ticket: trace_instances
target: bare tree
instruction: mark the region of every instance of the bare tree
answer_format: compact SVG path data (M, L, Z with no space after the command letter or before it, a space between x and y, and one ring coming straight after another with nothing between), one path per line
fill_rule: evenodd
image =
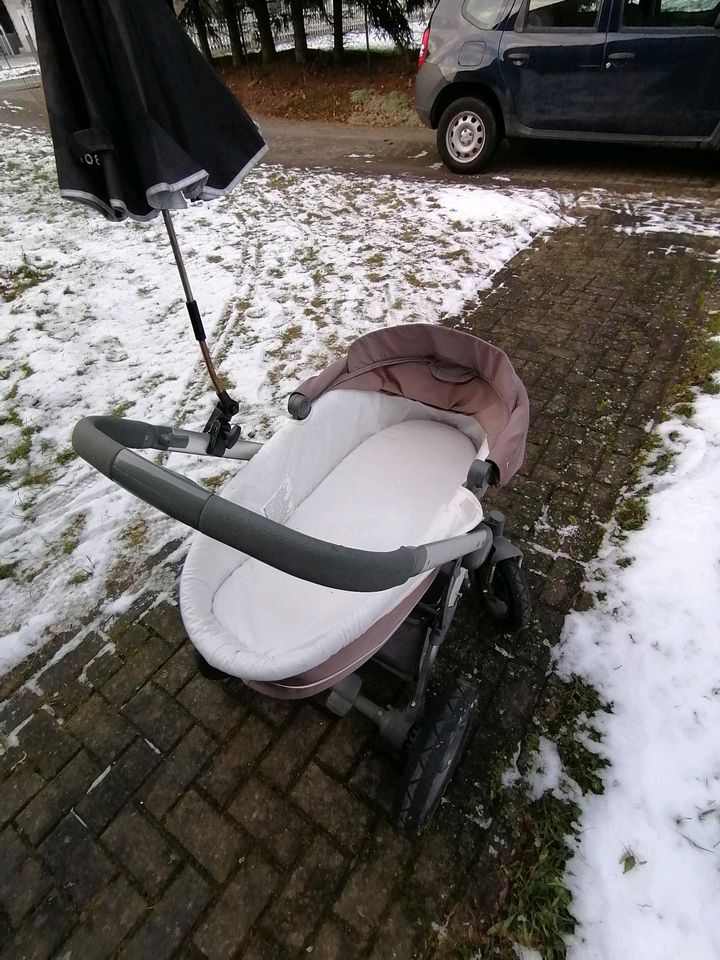
M222 0L222 8L223 14L227 23L231 49L232 61L234 67L238 67L242 66L243 60L243 50L237 12L236 0Z
M248 4L253 11L257 22L261 48L262 63L268 63L275 59L276 53L273 31L267 0L248 0Z
M208 62L213 63L213 58L208 36L208 19L215 13L208 0L188 0L179 15L179 19L186 28L190 25L194 27L202 51Z
M294 38L294 43L295 61L299 64L305 64L307 61L307 39L305 27L305 17L304 4L303 0L290 0L290 4Z
M344 52L343 21L343 0L333 0L332 7L333 31L333 52L334 62L338 64L342 63Z

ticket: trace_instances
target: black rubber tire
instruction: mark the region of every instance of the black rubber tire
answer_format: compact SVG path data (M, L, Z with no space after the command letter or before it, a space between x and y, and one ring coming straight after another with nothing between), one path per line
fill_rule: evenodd
M447 696L437 699L428 706L410 745L395 804L395 818L398 827L409 834L418 836L424 831L437 810L465 749L471 730L478 703L476 692L467 683L459 682Z
M499 144L498 125L494 112L487 102L475 97L463 97L454 101L446 108L441 116L437 130L437 149L444 164L455 173L468 175L478 173L486 167L494 155ZM448 131L456 120L464 114L473 114L480 119L484 128L484 141L478 154L466 161L460 161L451 152L447 142Z
M481 592L483 608L490 619L502 625L507 632L517 632L527 627L532 619L532 602L529 586L523 570L517 558L508 558L478 571L477 577Z

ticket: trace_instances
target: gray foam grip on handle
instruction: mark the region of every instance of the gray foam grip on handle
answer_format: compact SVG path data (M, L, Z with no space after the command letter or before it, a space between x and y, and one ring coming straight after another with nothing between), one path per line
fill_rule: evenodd
M235 548L290 575L328 587L359 592L377 592L402 584L421 571L425 556L422 548L401 547L393 551L383 553L356 549L325 542L285 527L251 511L216 496L211 496L203 509L199 529L208 536Z

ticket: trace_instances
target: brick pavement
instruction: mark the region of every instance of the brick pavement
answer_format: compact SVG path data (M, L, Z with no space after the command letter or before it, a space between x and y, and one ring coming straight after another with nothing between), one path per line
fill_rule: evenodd
M442 656L439 680L459 670L474 676L481 694L482 718L436 823L422 839L413 842L395 833L387 818L396 771L365 719L353 715L338 721L318 701L290 704L261 698L231 679L221 684L200 676L175 606L141 604L126 616L72 645L65 636L0 681L0 722L13 736L0 760L0 958L183 958L279 960L311 955L314 960L405 960L432 955L439 925L469 886L482 887L483 874L473 867L489 855L482 815L488 812L490 774L523 735L548 677L550 650L580 590L584 563L592 558L630 465L687 352L689 334L703 324L717 269L700 255L718 244L692 237L693 252L657 253L679 237L636 237L617 232L630 214L589 206L582 221L516 257L461 326L506 347L530 392L533 415L526 466L510 488L492 497L509 513L511 532L525 548L539 620L524 636L508 641L483 620L474 595L467 596ZM367 683L386 701L397 692L371 665Z

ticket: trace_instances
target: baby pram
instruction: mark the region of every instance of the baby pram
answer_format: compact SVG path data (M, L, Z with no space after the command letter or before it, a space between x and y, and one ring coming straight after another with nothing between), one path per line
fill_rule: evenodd
M203 433L109 417L87 417L76 426L72 440L76 452L119 485L197 531L181 576L181 613L205 671L232 674L269 697L300 698L327 692L329 708L342 715L354 706L377 723L385 741L408 754L397 805L401 825L420 831L437 807L467 739L477 700L465 682L431 703L427 695L431 670L470 574L481 586L487 611L510 629L526 622L530 608L518 550L505 539L501 513L482 514L481 499L490 482L506 483L522 463L528 422L528 396L504 353L472 336L436 326L412 325L379 330L359 339L344 357L299 387L289 400L290 421L265 445L243 440L232 418L240 411L215 370L175 233L170 211L228 195L267 150L261 133L183 31L164 0L72 0L34 0L33 9L61 195L87 205L112 221L148 220L162 212L184 289L189 318L219 401ZM216 456L248 462L218 495L127 448ZM370 657L412 683L408 704L385 708L362 696L358 670Z
M115 482L167 514L197 530L182 572L180 594L183 621L207 674L236 676L262 694L288 700L329 692L326 705L340 716L355 707L377 724L384 740L407 757L396 806L399 824L420 832L437 808L466 743L477 701L474 690L463 680L428 706L427 690L432 668L470 574L481 587L487 613L513 630L526 624L531 610L519 552L503 535L504 519L497 510L484 517L481 500L490 483L506 483L522 464L528 423L528 395L504 352L466 333L432 325L412 324L375 331L355 341L345 357L305 382L289 397L290 420L264 445L238 439L223 456L248 461L218 496L179 474L134 454L128 447L196 454L206 454L210 435L110 417L90 417L78 422L72 438L76 452ZM362 696L359 668L371 658L411 683L412 692L405 706L383 707Z

